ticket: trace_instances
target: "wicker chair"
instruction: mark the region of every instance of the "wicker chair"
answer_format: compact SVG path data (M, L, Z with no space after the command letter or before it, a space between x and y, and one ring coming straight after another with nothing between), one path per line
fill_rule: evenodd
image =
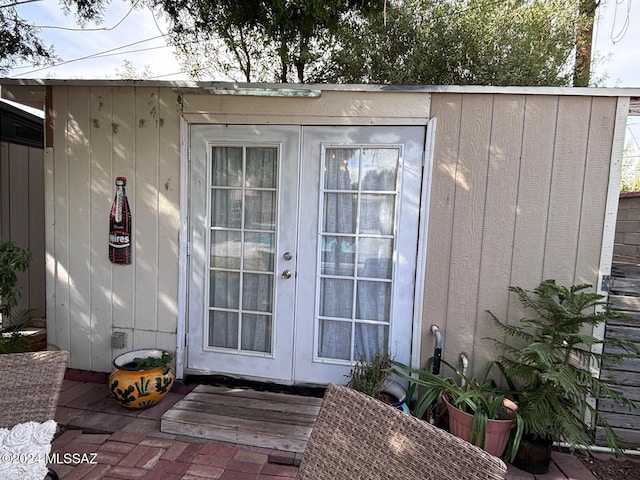
M69 358L69 353L65 351L41 351L34 352L0 355L0 377L3 381L0 390L0 428L10 429L19 424L23 424L27 422L36 422L43 423L54 419L65 372ZM48 476L54 479L58 478L54 471L50 470Z
M428 479L449 480L485 480L504 479L507 467L501 460L466 442L440 429L352 389L331 383L325 393L320 412L305 451L297 476L298 480L377 480L388 479L423 480Z

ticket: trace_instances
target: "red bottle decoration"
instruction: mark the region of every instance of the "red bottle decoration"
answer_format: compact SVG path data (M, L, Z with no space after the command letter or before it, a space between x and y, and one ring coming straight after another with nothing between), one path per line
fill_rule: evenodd
M117 177L115 182L116 186L116 194L112 206L110 214L109 243L109 258L111 262L116 264L127 265L131 264L131 213L125 191L126 181L126 177Z

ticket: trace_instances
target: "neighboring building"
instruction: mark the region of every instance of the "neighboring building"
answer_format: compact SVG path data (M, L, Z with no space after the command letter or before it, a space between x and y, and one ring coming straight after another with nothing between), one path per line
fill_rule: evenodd
M486 309L503 318L520 316L520 307L506 291L509 284L531 288L550 277L564 284L588 282L599 288L601 275L609 273L613 246L623 139L630 101L640 90L540 88L331 86L327 85L253 85L118 81L2 80L2 98L46 107L45 180L48 332L50 342L71 352L71 367L109 372L112 358L124 350L112 347L112 335L125 333L125 349L154 346L177 352L178 373L212 373L286 383L344 382L353 360L385 347L399 360L421 365L432 353L431 325L437 324L444 334L444 357L454 362L463 351L470 355L474 372L495 355L485 338L495 333ZM130 266L111 265L107 255L109 216L117 176L125 176L133 220L133 260Z
M18 309L35 309L37 316L43 316L45 312L45 262L44 239L44 124L43 119L0 100L0 241L11 241L28 250L33 257L29 270L20 276L18 285L21 290Z

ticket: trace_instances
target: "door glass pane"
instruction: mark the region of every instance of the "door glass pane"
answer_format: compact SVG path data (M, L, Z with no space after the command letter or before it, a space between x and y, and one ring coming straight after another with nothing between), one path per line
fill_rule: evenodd
M330 278L321 278L321 295L319 308L321 316L330 317L351 318L353 309L353 279L345 280Z
M352 237L346 237L330 236L323 236L321 273L326 275L343 276L353 276L355 264L355 245Z
M215 147L212 153L212 184L219 186L242 186L242 147Z
M236 349L238 345L238 313L215 310L209 311L209 339L208 344L213 347L228 348Z
M320 320L318 335L318 356L322 358L345 360L351 359L351 334L352 326L351 322L324 320Z
M209 298L211 307L228 308L237 309L239 305L240 277L239 272L221 271L212 270L210 277L210 294Z
M332 148L325 151L325 164L324 185L326 190L354 190L358 188L359 166L359 158L361 151L359 148Z
M324 196L323 211L323 231L329 233L355 233L356 229L357 209L357 195L352 194L334 193L326 193Z
M242 317L242 350L262 352L267 353L271 351L272 331L272 318L268 315L261 315L244 313Z
M272 308L273 294L272 290L273 286L273 275L253 274L245 273L243 277L243 297L242 302L244 310L264 312L271 312Z
M364 146L356 148L328 148L324 150L321 200L322 220L319 243L319 280L317 284L317 322L316 357L351 362L363 356L369 360L375 353L388 351L394 265L393 261L396 241L396 211L400 166L400 148Z
M211 241L210 262L211 267L216 267L237 269L240 267L241 255L241 236L240 232L224 230L212 231Z
M278 148L265 146L241 147L212 147L211 204L210 261L208 332L209 347L234 350L238 353L247 352L272 353L272 347L275 250L276 238L276 213Z
M275 213L276 195L275 191L260 191L247 189L245 192L245 228L268 231L275 231Z
M255 232L244 232L243 266L245 270L261 271L266 272L274 272L275 243L275 234L271 233Z
M380 148L372 149L365 148L363 151L362 174L362 190L373 190L394 192L396 188L397 178L397 173L399 164L398 160L399 151L397 148L387 149Z
M277 172L276 168L277 164L277 149L270 147L251 147L247 149L247 161L245 186L251 188L275 188L276 184Z

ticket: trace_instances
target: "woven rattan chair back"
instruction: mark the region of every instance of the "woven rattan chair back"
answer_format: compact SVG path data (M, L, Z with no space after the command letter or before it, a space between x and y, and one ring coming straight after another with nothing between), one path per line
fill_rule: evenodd
M20 423L31 421L43 422L55 419L55 414L65 372L70 357L67 351L42 351L34 352L0 355L0 378L2 382L0 389L0 428L10 428Z
M445 480L485 480L504 479L507 467L501 460L466 442L423 421L352 389L335 384L329 384L324 397L321 409L304 454L297 476L298 480L381 480L385 479L422 480L432 479Z

